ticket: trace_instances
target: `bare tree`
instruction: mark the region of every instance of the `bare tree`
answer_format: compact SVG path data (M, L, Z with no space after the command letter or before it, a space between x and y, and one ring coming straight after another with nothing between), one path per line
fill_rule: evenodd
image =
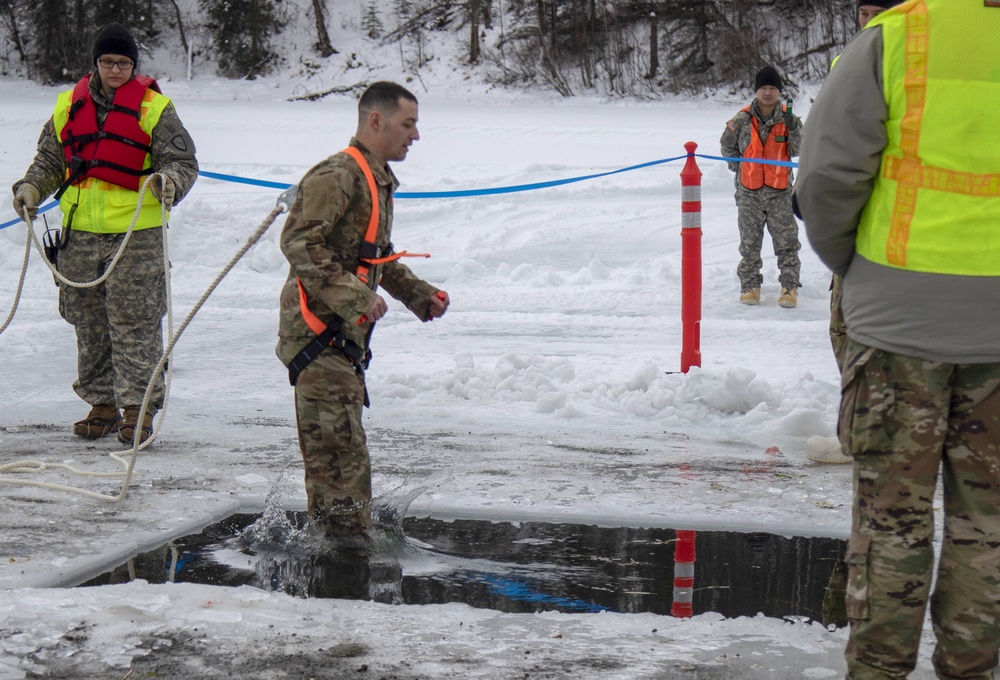
M0 18L4 28L9 34L22 63L27 63L27 53L18 23L19 7L16 0L3 0L0 3Z
M315 17L317 32L317 48L323 58L328 57L338 52L332 46L326 26L324 6L323 0L312 0L312 5Z
M658 25L656 8L654 8L650 11L649 36L649 69L646 78L651 79L656 77L659 66Z
M468 16L470 28L470 39L469 62L472 64L478 63L480 56L480 40L479 36L480 26L480 0L468 0Z

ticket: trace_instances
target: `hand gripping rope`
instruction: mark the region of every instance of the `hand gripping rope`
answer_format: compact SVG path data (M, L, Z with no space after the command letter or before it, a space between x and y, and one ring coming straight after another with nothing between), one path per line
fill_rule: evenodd
M113 452L108 455L126 467L125 472L96 472L82 471L65 464L53 464L35 460L24 460L0 465L0 484L35 487L70 492L113 503L120 502L126 497L139 451L151 444L159 432L166 410L174 361L170 361L164 380L164 403L150 437L140 443L140 437L134 437L131 452ZM275 207L208 287L177 330L173 331L173 322L168 243L166 206L161 206L163 245L163 264L166 281L168 342L154 370L144 395L137 422L141 424L148 409L157 375L162 373L178 340L198 312L223 279L254 244L259 240L280 214L288 210L294 199L296 187L292 186L279 196ZM26 211L23 217L28 227L25 255L12 309L0 330L0 334L9 326L18 305L32 242L55 277L64 284L77 287L93 287L106 280L119 259L134 229L149 184L155 174L146 179L139 195L139 201L133 219L117 252L107 270L99 279L84 283L71 281L62 276L44 255L44 250L33 229L33 221ZM117 495L103 494L73 486L12 478L7 475L15 473L40 473L50 469L63 469L81 476L107 478L123 478L121 489ZM121 457L123 453L130 456L128 462Z

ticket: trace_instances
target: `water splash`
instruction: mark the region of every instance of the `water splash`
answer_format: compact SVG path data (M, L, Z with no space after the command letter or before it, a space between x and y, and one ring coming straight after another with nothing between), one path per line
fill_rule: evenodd
M380 496L373 499L372 508L373 521L376 527L386 532L402 534L402 522L407 510L412 502L418 497L439 486L450 479L453 473L453 468L449 467L422 477L415 478L407 477L399 486Z

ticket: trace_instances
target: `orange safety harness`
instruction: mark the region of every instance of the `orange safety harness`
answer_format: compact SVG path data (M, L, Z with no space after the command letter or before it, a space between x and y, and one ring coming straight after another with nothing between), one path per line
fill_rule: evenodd
M345 355L354 366L359 375L363 376L372 358L371 350L363 348L342 334L341 329L346 322L344 318L334 313L328 322L324 322L309 309L307 294L301 280L297 278L301 314L308 327L317 336L288 364L290 384L294 386L301 371L327 347L332 347ZM342 151L351 156L359 166L367 182L371 197L372 210L359 254L356 276L362 282L368 285L371 267L405 257L431 257L427 253L412 254L405 251L393 254L391 242L384 250L377 246L376 241L380 219L380 211L376 181L368 163L358 148L350 146ZM357 324L365 323L366 319L363 315ZM374 320L368 332L369 338L374 326ZM366 392L365 406L368 401Z

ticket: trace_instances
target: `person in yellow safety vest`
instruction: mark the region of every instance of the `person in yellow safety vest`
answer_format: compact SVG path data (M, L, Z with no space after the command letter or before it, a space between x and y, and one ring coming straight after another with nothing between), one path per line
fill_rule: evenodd
M84 288L62 284L59 288L59 312L76 330L79 375L72 388L92 407L87 417L73 425L74 434L91 440L116 432L121 443L132 444L136 430L142 442L152 433L152 415L164 404L163 376L156 376L150 404L142 423L137 422L146 391L163 350L162 319L166 311L161 204L169 211L189 192L199 174L195 146L169 98L161 94L154 79L137 74L138 48L132 33L119 23L110 23L97 34L92 51L94 70L58 98L55 110L39 138L35 157L24 177L13 185L15 212L34 219L41 199L55 192L63 216L61 236L55 263L63 277L83 284L102 277L135 218L135 229L118 262L102 284ZM141 188L150 174L154 174L137 216Z
M781 288L778 305L791 309L797 305L797 290L800 285L800 269L798 227L791 209L791 185L793 174L790 167L757 161L789 162L798 152L802 123L780 100L784 88L782 78L773 67L766 66L756 74L754 86L756 98L727 123L720 140L723 157L746 159L728 162L729 169L736 173L735 182L741 257L737 270L741 288L740 302L749 305L758 305L761 299L762 273L761 251L765 226L770 232L778 265Z
M794 197L811 245L824 264L843 278L843 305L849 340L843 362L839 433L846 450L853 456L855 488L849 543L846 607L851 629L845 654L850 679L903 678L915 667L928 602L937 643L932 659L940 678L992 678L1000 647L1000 364L1000 210L1000 128L996 124L1000 86L994 43L1000 31L1000 5L980 0L910 0L875 18L854 38L826 80L811 110ZM942 478L944 525L936 582L934 578L934 498L939 473Z
M842 356L847 343L846 327L841 306L842 292L842 279L834 273L831 282L831 310L830 333L831 343L838 369L842 370ZM864 28L873 18L904 1L902 0L859 0L857 12L857 18L859 30ZM828 461L829 462L850 462L850 458L845 456L840 459ZM835 58L833 65L837 62Z
M444 315L451 301L446 293L419 278L401 262L391 243L393 195L399 183L387 163L404 160L412 143L418 139L418 102L413 94L394 82L376 82L363 92L358 102L358 129L348 148L320 162L307 172L297 187L296 197L280 237L280 246L291 267L281 295L277 355L287 367L294 389L299 442L303 459L309 516L332 538L348 543L365 543L372 520L371 466L361 414L368 401L364 372L371 357L369 343L374 324L387 313L386 301L378 293L379 285L424 322Z

